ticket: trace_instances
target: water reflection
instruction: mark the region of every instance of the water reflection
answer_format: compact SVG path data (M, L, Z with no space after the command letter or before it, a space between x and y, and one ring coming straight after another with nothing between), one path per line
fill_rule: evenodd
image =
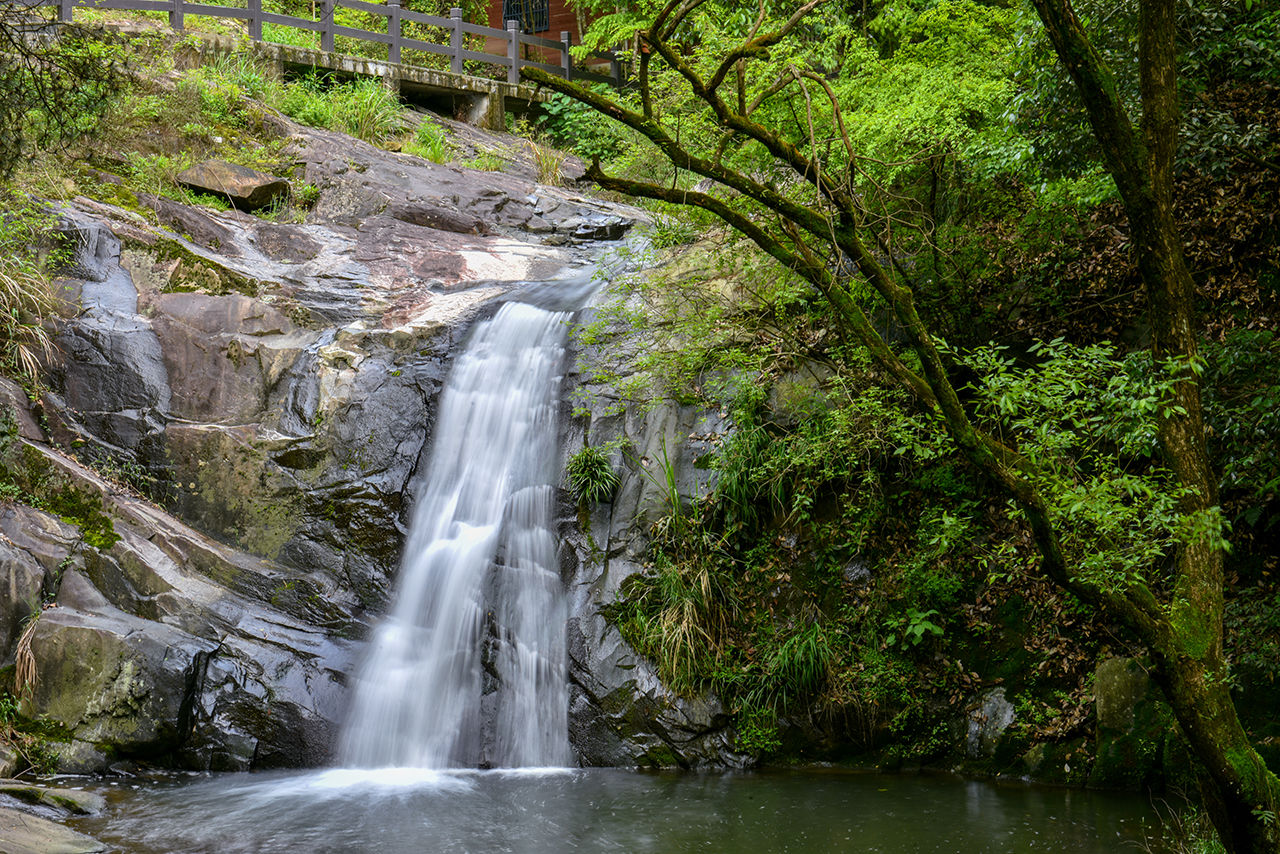
M565 851L676 854L683 852L884 852L888 854L939 852L1111 852L1140 838L1143 822L1151 823L1152 811L1137 797L960 780L944 776L891 776L830 771L735 774L651 774L610 770L522 769L518 771L468 772L385 769L362 771L337 769L314 773L205 776L145 785L97 784L111 804L107 815L80 820L78 828L131 852L443 852L548 854Z

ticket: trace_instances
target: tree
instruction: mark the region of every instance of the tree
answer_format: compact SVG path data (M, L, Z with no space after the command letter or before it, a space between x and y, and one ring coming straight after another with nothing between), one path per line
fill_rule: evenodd
M1155 675L1196 758L1204 800L1229 852L1280 851L1280 829L1275 820L1280 784L1249 742L1230 697L1230 676L1223 650L1223 539L1215 479L1206 450L1191 275L1184 260L1173 209L1173 164L1179 128L1174 0L1140 0L1140 124L1136 128L1118 93L1115 77L1091 42L1068 0L1034 0L1035 10L1087 109L1089 123L1128 215L1137 267L1145 288L1157 364L1169 372L1157 418L1163 462L1173 474L1182 531L1168 571L1131 572L1118 579L1093 575L1064 548L1061 518L1038 463L981 428L962 399L940 347L915 305L920 285L892 247L871 199L854 128L842 108L860 63L857 32L819 1L761 4L755 17L734 29L717 0L671 0L647 13L628 12L638 44L635 99L600 93L532 68L522 70L526 78L588 105L647 138L675 169L661 183L608 175L594 162L586 175L608 190L708 210L814 286L840 333L864 346L890 377L941 418L963 455L1005 490L1024 515L1041 557L1040 569L1057 584L1131 632L1150 650ZM868 286L887 306L911 355L909 359L889 346L856 293ZM983 7L961 0L944 5L959 15L979 16ZM691 188L682 175L695 176L710 186Z
M50 23L49 16L54 7L32 0L5 3L0 10L0 177L8 178L17 164L30 157L31 152L78 137L95 126L122 76L117 54L108 42L95 38L76 25Z

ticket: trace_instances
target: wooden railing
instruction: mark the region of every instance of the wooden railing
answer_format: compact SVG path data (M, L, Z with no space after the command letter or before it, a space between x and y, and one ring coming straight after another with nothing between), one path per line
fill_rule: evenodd
M318 21L264 11L261 0L247 0L245 8L179 0L46 0L57 7L58 20L70 23L75 8L84 8L167 13L171 27L178 32L184 29L184 16L194 15L247 21L249 39L262 43L264 23L318 33L321 51L333 52L336 35L385 45L390 63L401 63L402 50L414 50L448 58L451 72L464 75L464 62L479 62L505 69L507 82L518 85L520 67L535 67L569 78L622 86L621 66L616 57L609 54L610 74L606 75L574 66L570 55L571 33L562 31L559 41L521 33L517 21L507 21L505 30L465 22L461 8L452 8L449 17L427 15L402 8L400 0L385 0L385 5L364 0L317 0ZM387 18L386 33L337 25L334 13L338 7ZM406 22L439 28L449 32L449 44L439 44L405 36L401 26ZM466 35L505 42L505 55L467 49ZM531 47L546 59L553 54L559 62L543 62L521 57L523 45Z

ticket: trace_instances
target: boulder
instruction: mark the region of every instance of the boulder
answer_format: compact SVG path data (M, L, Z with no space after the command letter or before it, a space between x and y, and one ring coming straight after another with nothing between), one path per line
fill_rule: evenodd
M973 759L989 758L995 754L1000 738L1016 718L1014 706L1006 699L1004 687L999 687L985 693L972 704L968 710L965 747L966 755Z
M76 789L56 788L35 785L14 779L0 779L0 795L6 795L34 805L40 805L74 815L91 815L101 812L105 807L105 800L101 795Z
M177 178L179 183L195 191L226 199L238 210L253 211L267 206L289 193L289 185L286 180L274 177L243 166L222 161L212 160L197 164L179 174Z
M620 240L633 224L632 220L620 216L612 215L596 214L577 219L572 219L564 224L563 229L579 240L602 240L613 241Z
M1122 657L1105 660L1095 670L1094 691L1097 715L1096 742L1096 759L1088 780L1090 787L1139 789L1155 781L1161 772L1166 740L1173 728L1172 716L1142 665L1133 658Z
M108 850L107 846L89 836L81 834L53 821L21 810L0 806L0 851L4 854L92 854Z
M22 757L12 745L0 742L0 776L7 777L20 772L25 766Z

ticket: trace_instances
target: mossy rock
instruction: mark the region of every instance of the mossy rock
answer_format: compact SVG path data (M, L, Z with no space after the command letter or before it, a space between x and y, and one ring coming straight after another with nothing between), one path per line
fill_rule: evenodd
M1082 737L1059 743L1042 742L1034 745L1023 755L1022 762L1026 774L1041 782L1075 786L1084 785L1089 779L1093 753L1091 745Z
M1133 658L1117 658L1102 662L1095 672L1094 691L1098 712L1096 760L1087 784L1099 788L1143 788L1158 782L1163 775L1162 767L1166 741L1173 728L1172 716L1142 666Z
M298 484L270 464L268 451L257 446L248 430L226 429L170 431L170 450L175 474L175 505L181 516L211 534L260 556L275 560L286 542L292 538L301 523L302 492ZM227 579L214 579L227 584Z
M13 411L0 408L0 492L10 499L47 511L80 528L86 545L108 550L119 538L111 518L105 513L101 495L76 487L67 476L57 470L46 454L17 438Z

